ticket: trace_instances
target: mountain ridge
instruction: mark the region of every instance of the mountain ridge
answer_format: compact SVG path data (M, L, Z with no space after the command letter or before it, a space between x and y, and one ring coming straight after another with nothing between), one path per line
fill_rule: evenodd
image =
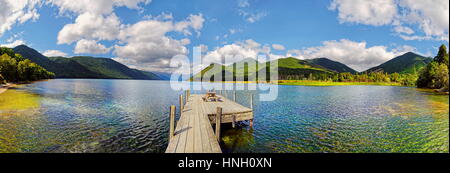
M130 68L112 59L108 58L101 58L86 56L75 56L70 58L66 57L47 57L43 55L37 51L25 45L20 45L13 48L14 52L21 54L24 58L29 59L37 64L42 66L50 71L55 73L57 78L87 78L110 79L125 79L148 80L162 80L159 76L151 72L143 71L135 69Z
M416 74L419 70L425 66L433 60L432 58L422 56L412 52L408 52L404 54L396 57L387 61L382 64L378 65L380 66L373 67L365 71L366 72L385 72L390 74L393 73L397 73L404 74L411 73Z

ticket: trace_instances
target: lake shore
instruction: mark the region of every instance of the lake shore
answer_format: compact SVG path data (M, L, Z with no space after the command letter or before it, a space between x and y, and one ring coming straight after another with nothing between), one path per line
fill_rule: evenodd
M0 85L0 94L2 94L2 93L7 91L9 88L17 86L17 84L11 83L6 83L8 84L4 84Z
M243 84L241 83L248 84L255 84L260 83L278 85L283 85L304 86L344 86L359 85L363 85L384 86L402 86L401 84L392 82L342 82L322 81L302 80L279 80L277 81L272 81L268 82L264 81L224 81L221 83L236 83ZM192 81L195 82L199 82L197 81Z

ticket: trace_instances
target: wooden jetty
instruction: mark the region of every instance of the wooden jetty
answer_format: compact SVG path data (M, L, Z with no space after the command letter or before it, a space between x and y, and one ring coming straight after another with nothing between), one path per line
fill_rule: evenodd
M183 100L183 95L180 95L180 106L181 114L175 129L175 106L171 106L170 117L170 122L169 143L165 153L222 153L219 143L220 141L220 125L223 123L232 123L234 128L236 122L249 120L252 127L253 123L253 96L250 96L251 108L248 108L224 97L219 95L223 100L220 102L207 102L202 99L202 95L195 94L191 95L189 91L187 91ZM234 94L233 100L236 100L236 94ZM215 126L215 133L213 129L213 123Z

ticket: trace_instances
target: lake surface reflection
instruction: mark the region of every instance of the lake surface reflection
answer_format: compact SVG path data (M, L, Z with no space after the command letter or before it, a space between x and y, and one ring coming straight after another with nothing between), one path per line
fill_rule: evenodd
M279 86L279 95L277 100L272 102L261 102L255 97L255 119L253 130L244 122L234 129L228 125L224 126L222 148L224 152L236 152L240 153L255 152L407 152L449 152L449 97L407 87L375 86L340 86L320 87L298 86ZM20 86L15 89L11 89L0 95L0 152L164 152L167 145L168 129L168 113L170 104L177 105L179 92L173 91L168 81L102 80L66 79L57 79ZM237 102L249 107L249 96L261 91L238 91ZM233 94L228 92L228 97Z

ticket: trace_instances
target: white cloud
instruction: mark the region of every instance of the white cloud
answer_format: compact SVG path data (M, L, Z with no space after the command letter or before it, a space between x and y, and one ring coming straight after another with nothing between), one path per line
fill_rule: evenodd
M126 7L132 9L140 9L140 4L149 4L152 0L48 0L47 3L58 7L61 14L67 12L71 12L80 14L88 12L99 15L104 14L108 14L112 13L115 7Z
M267 13L265 12L255 12L253 13L242 10L239 10L239 15L240 15L245 18L246 21L250 23L254 23L259 21L263 18L267 16Z
M249 58L257 59L260 55L265 55L269 58L275 59L283 57L282 55L271 54L271 47L268 45L263 45L253 40L249 39L242 42L236 42L232 44L228 44L221 47L219 47L214 50L207 52L203 59L203 64L218 63L222 63L224 59L226 65L236 62ZM258 59L258 60L263 61L267 60L262 60Z
M306 48L299 50L292 50L288 51L288 56L293 56L302 59L308 59L324 57L343 63L353 68L358 71L363 71L367 69L381 64L395 57L410 51L416 51L416 49L410 46L401 46L390 50L385 46L376 46L368 47L366 42L356 42L344 39L337 41L334 40L330 41L324 41L322 46Z
M276 50L281 50L279 51L284 50L285 50L285 47L283 45L277 44L272 44L272 48Z
M392 30L405 40L422 40L426 39L433 40L446 40L448 43L449 23L449 0L383 0L367 0L363 1L359 0L333 0L329 8L329 9L338 11L338 18L341 23L356 23L376 26L387 25L391 25L395 28ZM411 28L418 28L423 35L405 36L417 33ZM418 26L416 27L408 27L410 26Z
M229 31L230 35L235 34L240 32L244 32L243 31L242 29L229 29Z
M0 36L2 36L4 32L10 30L14 24L22 24L29 20L35 20L39 18L39 13L38 15L37 9L41 4L41 0L0 0Z
M243 17L246 21L250 23L254 23L260 20L266 16L267 16L267 13L262 11L252 9L250 6L249 0L238 0L238 14Z
M339 14L338 17L341 23L347 22L354 23L359 23L378 26L383 25L390 24L394 19L397 13L397 9L396 5L393 0L363 0L365 1L357 0L333 0L333 1L328 9L334 10L338 10Z
M404 12L400 19L407 24L418 24L421 29L425 34L425 36L432 37L438 37L435 39L442 40L448 40L449 26L449 0L428 0L424 1L410 0L401 0L399 6L404 8Z
M23 40L16 40L14 41L10 40L5 44L0 44L0 47L4 47L13 48L17 46L26 44L27 43Z
M202 29L204 20L202 14L188 16L186 20L175 22L171 20L157 20L153 19L141 21L135 24L124 27L118 36L120 43L114 46L114 54L117 55L116 61L122 62L128 65L134 66L140 69L156 71L170 71L169 59L177 55L187 55L189 51L185 46L190 44L190 40L185 38L179 40L169 37L167 34L171 32L176 32L186 34L190 34L191 30L198 32Z
M395 32L398 33L402 33L407 34L409 35L414 34L414 30L411 29L411 28L403 26L396 26L394 29Z
M63 57L67 57L68 55L67 53L57 50L48 50L44 52L43 55L49 57L60 57L58 56Z
M107 47L99 43L98 43L94 40L88 40L82 39L77 42L74 51L74 53L79 54L87 53L90 54L105 54L107 53L112 49Z
M65 25L58 35L58 44L70 44L81 39L87 39L110 40L115 40L120 31L121 24L119 18L114 14L105 17L101 15L97 15L93 13L83 13L77 17L74 23Z
M195 15L191 14L187 19L187 20L179 22L174 25L174 29L177 31L182 32L186 35L191 35L191 32L187 29L189 28L193 28L194 31L197 32L198 37L200 35L199 30L203 28L203 24L205 20L202 14Z

